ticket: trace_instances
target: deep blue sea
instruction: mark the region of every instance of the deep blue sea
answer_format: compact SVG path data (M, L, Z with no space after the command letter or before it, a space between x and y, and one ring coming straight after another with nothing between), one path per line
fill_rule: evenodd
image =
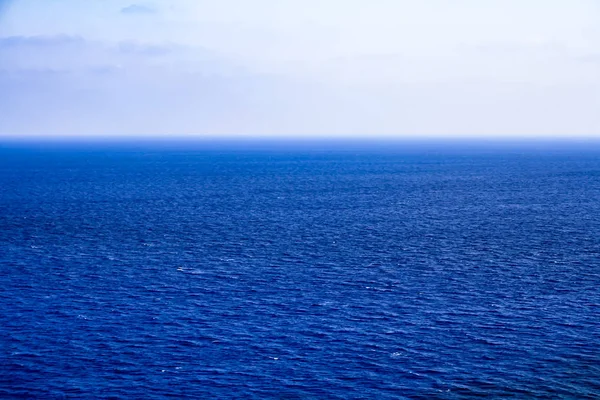
M227 399L341 399L600 398L600 145L543 147L442 145L322 146L220 146L16 145L0 145L0 398Z

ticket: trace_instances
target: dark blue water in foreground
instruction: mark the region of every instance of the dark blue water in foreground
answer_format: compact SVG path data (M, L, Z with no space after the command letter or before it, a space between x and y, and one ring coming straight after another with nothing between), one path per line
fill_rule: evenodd
M540 152L533 149L478 150L374 149L362 151L243 150L27 149L0 147L0 398L219 398L358 399L511 397L518 398L600 398L600 148Z

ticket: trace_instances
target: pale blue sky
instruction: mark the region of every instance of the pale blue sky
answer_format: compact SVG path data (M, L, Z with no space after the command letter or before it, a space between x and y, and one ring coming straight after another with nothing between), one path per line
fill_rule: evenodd
M0 135L31 136L131 135L270 136L390 136L399 137L454 136L527 136L600 137L600 3L596 0L185 0L153 0L137 2L117 0L0 0Z

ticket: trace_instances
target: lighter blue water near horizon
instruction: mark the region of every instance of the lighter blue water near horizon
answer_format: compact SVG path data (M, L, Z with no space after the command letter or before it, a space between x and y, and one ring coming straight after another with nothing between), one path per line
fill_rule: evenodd
M578 148L539 152L532 148L454 150L414 148L324 150L296 149L161 149L0 146L0 398L142 398L339 399L600 398L600 148Z

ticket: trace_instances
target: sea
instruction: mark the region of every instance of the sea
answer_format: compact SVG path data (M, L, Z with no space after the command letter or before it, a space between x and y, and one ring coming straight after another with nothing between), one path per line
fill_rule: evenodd
M600 142L371 142L367 141L79 142L4 142L0 149L0 399L236 399L600 399Z

